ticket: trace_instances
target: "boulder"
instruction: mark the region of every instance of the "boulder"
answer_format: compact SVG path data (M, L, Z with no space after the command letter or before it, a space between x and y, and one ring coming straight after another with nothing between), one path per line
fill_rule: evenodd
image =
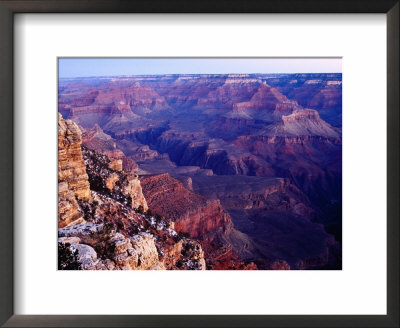
M97 261L97 254L95 250L91 247L87 245L81 244L73 244L71 245L72 249L73 249L78 251L77 258L78 256L78 261L82 264L82 268L83 270L87 270L94 269Z

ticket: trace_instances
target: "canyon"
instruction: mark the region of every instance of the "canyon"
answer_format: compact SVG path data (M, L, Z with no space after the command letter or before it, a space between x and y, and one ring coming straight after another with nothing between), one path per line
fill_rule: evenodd
M111 206L122 217L106 216L123 223L131 233L150 233L128 225L128 216L139 217L138 208L164 219L176 233L197 244L207 269L341 269L342 140L341 135L341 74L197 74L177 75L172 74L91 78L59 79L59 112L66 120L60 119L62 127L59 136L59 203L59 229L68 229L73 225L102 224L98 219L104 215L92 202L100 202L99 194L118 203ZM65 158L80 158L84 160L73 166L64 163Z
M69 269L74 255L82 270L206 270L206 265L203 250L198 242L180 235L174 230L172 222L159 216L156 217L149 212L137 175L122 171L120 166L115 167L114 162L106 156L82 146L81 130L73 121L63 119L59 114L58 131L59 155L58 179L59 183L58 220L59 269ZM65 255L66 259L60 255Z

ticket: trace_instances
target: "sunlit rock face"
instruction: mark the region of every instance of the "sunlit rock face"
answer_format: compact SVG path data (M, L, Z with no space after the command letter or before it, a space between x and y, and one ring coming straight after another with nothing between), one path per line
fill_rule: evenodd
M58 124L58 170L59 226L61 227L84 222L77 200L90 201L91 199L88 177L82 156L81 147L81 132L76 124L70 120L64 120L59 113Z
M104 177L104 191L140 200L135 175L139 176L148 208L170 216L178 230L189 234L202 244L208 268L228 268L227 263L236 256L245 266L254 262L258 268L277 269L340 268L342 173L342 101L342 74L269 74L181 75L133 76L61 80L59 84L59 112L79 125L83 133L83 145L89 150L108 157L106 167L114 173ZM69 195L64 195L66 212L72 222L80 219L74 211L76 205ZM130 184L120 177L122 172L131 178ZM302 244L302 239L308 235L310 242ZM151 182L159 187L150 188Z

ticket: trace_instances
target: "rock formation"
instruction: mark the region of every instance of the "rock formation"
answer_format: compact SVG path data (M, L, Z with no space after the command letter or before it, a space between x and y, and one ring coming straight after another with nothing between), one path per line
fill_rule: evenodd
M147 205L137 176L123 171L121 161L111 160L106 156L81 146L81 132L76 124L64 119L59 115L59 227L58 231L59 243L66 245L70 252L75 255L83 270L205 270L206 266L203 251L199 243L177 233L168 219L153 215L147 211Z
M233 249L233 245L229 241L230 235L235 232L233 226L231 219L228 213L224 211L218 199L210 200L185 188L181 182L167 174L162 174L151 176L142 176L141 181L143 191L152 212L156 213L169 218L174 222L175 231L187 233L191 238L199 240L206 253L206 258L208 266L213 269L256 269L257 267L253 264L247 264L241 261Z
M281 120L276 123L266 127L261 133L265 135L278 136L320 136L340 140L340 135L339 131L321 119L317 111L309 109L305 109L296 111L288 115L282 115Z
M82 157L81 146L81 133L77 125L73 122L69 120L64 120L59 113L58 128L58 182L59 204L59 227L61 227L84 222L77 200L90 201L91 199L88 177Z
M136 174L127 174L121 170L122 166L120 162L112 161L105 155L101 155L92 150L83 147L83 157L86 165L86 169L89 176L89 180L91 184L91 189L98 192L109 195L114 198L135 209L141 206L145 212L148 208L145 197L143 195L140 183ZM117 166L117 170L115 170L115 166Z
M283 74L274 77L273 79L268 79L266 82L275 87L288 98L296 100L302 107L316 109L324 120L336 127L341 127L342 123L342 74Z

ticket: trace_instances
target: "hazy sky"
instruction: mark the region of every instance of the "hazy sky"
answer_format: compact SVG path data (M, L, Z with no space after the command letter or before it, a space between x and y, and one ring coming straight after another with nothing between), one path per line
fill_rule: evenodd
M159 74L213 74L236 73L342 73L342 63L341 58L240 58L236 59L232 58L59 58L59 77L80 77L105 76Z

